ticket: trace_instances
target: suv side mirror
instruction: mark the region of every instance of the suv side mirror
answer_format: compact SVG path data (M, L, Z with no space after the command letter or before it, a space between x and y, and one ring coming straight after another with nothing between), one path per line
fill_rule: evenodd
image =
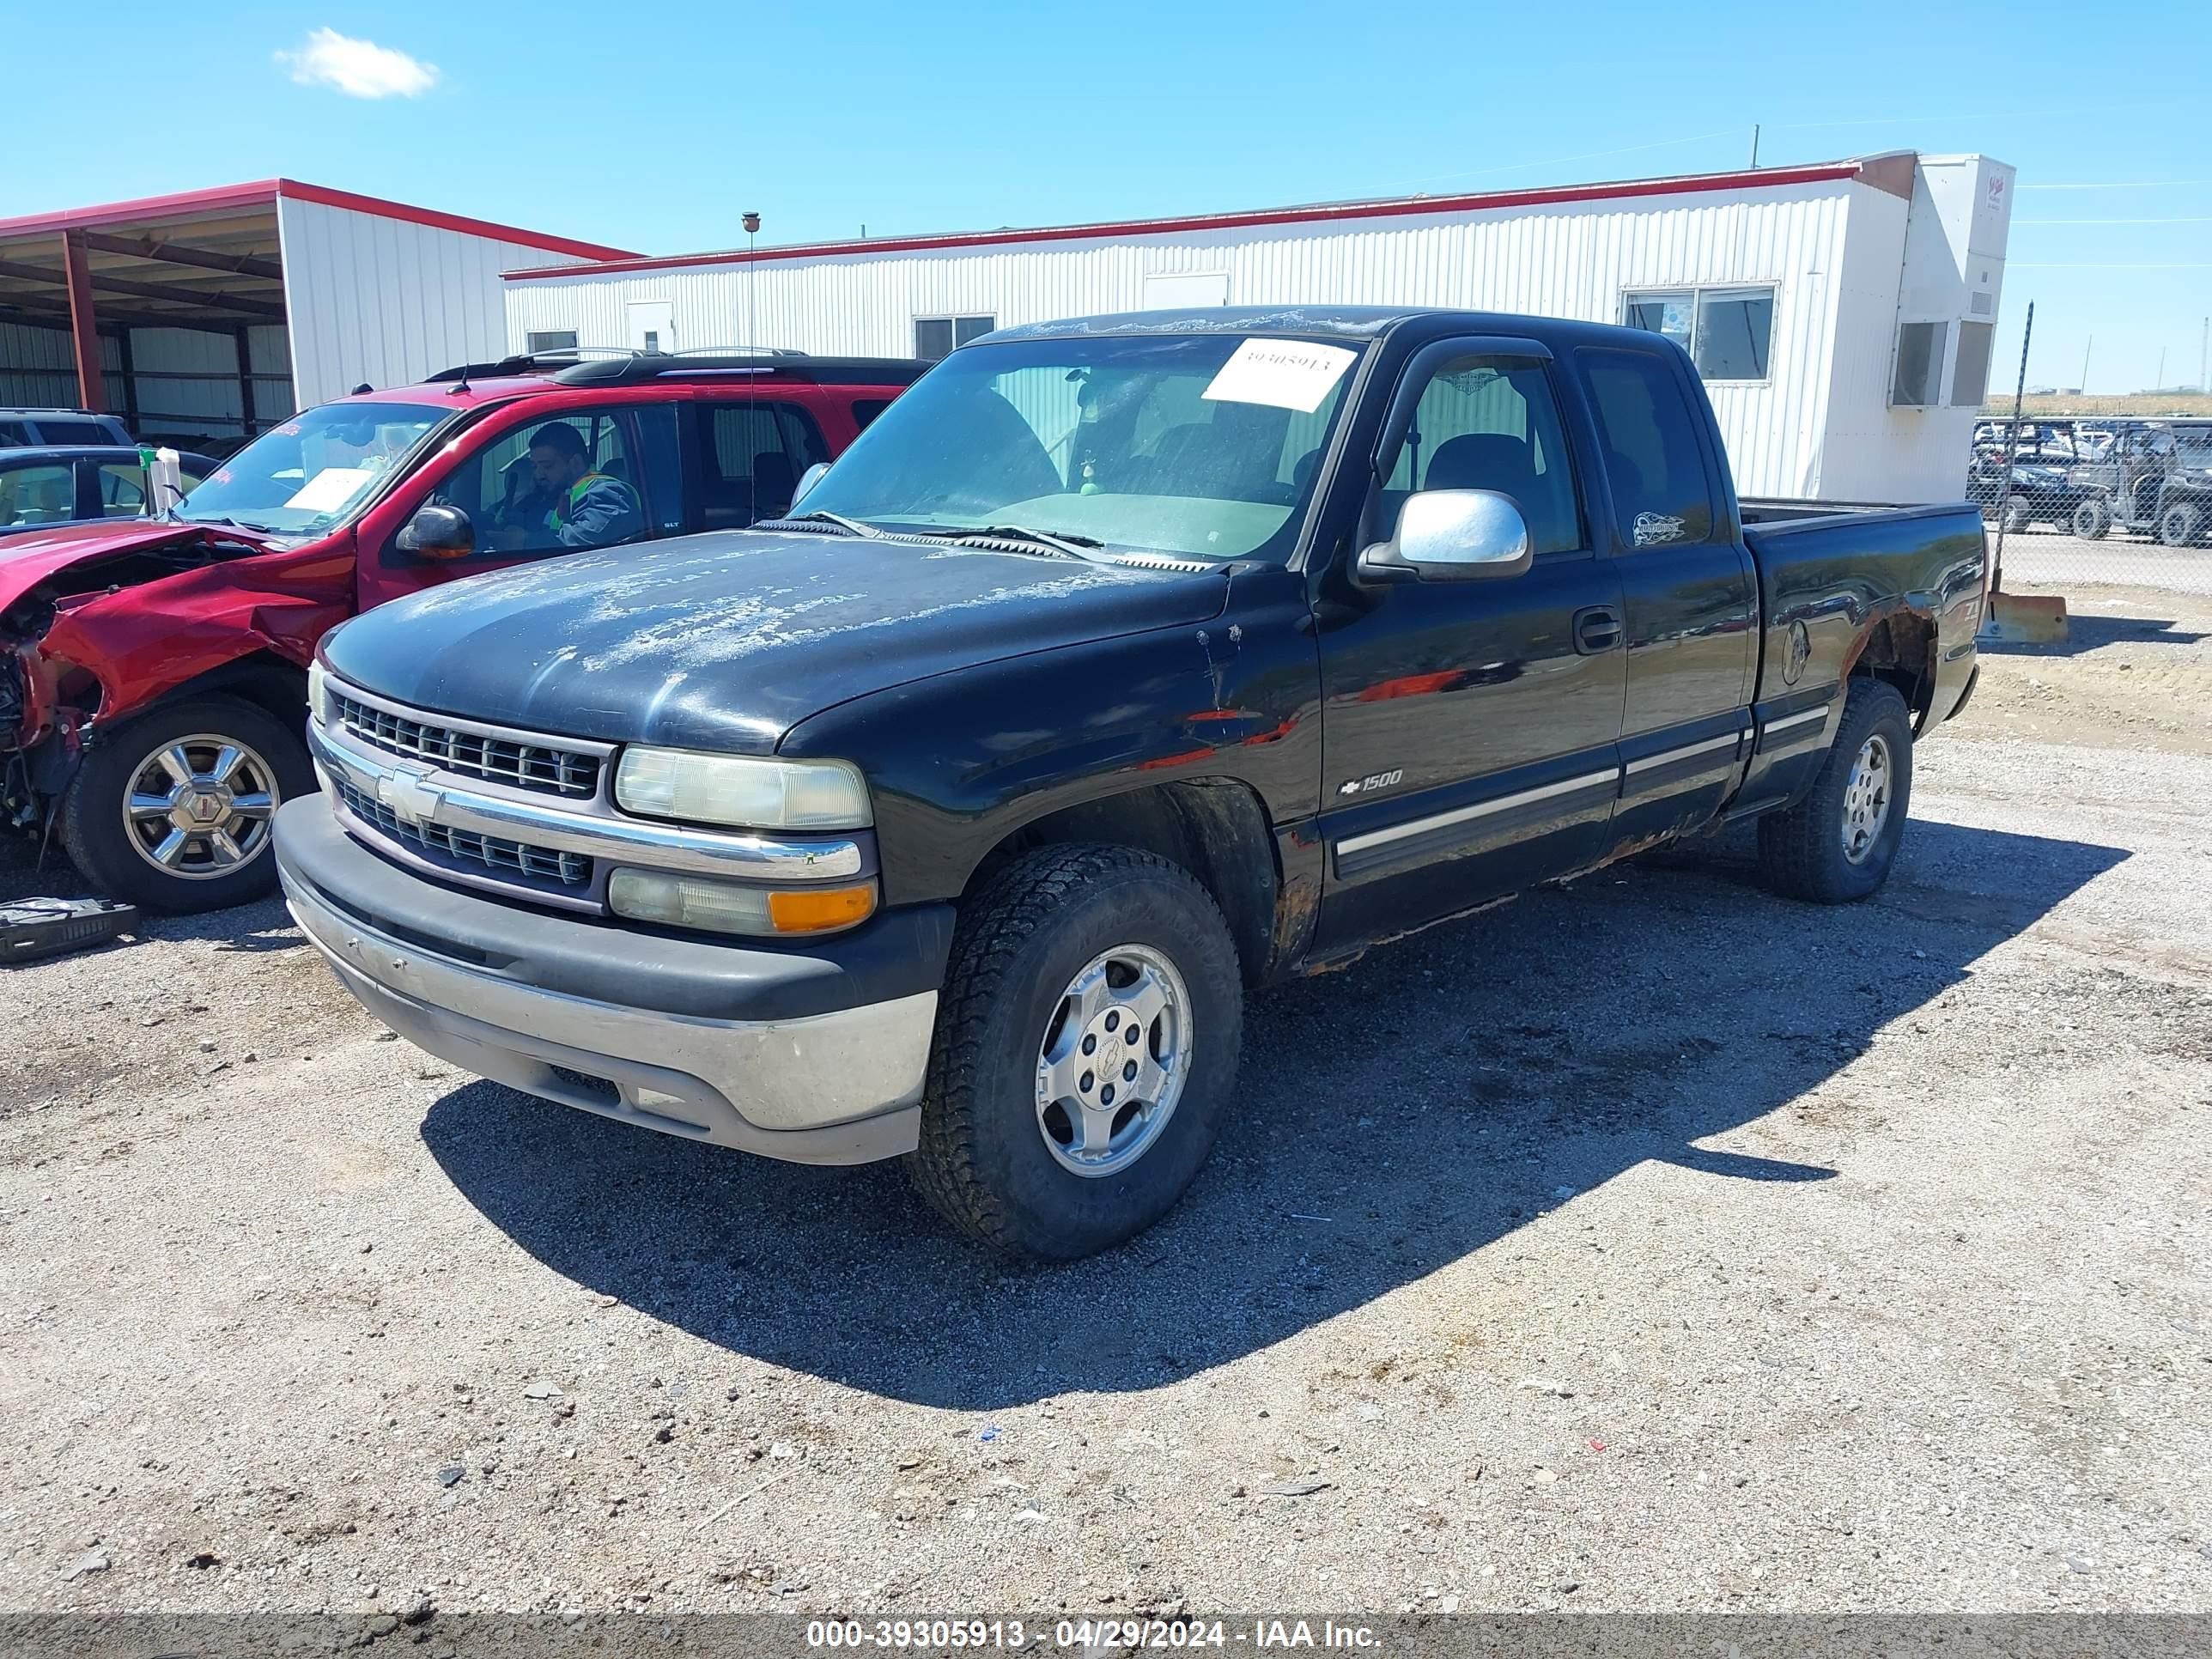
M795 511L805 496L829 470L829 463L818 462L809 466L801 475L794 489L789 510Z
M394 545L398 551L416 557L433 560L452 560L467 557L476 551L476 533L469 515L459 507L433 502L422 506L395 538Z
M1358 557L1358 574L1381 580L1462 580L1519 576L1531 567L1533 554L1526 522L1517 506L1504 494L1483 489L1431 489L1412 494L1404 501L1395 533L1389 541L1369 546Z

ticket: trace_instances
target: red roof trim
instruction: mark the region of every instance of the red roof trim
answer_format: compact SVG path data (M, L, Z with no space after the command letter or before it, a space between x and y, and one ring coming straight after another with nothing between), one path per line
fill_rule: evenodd
M582 264L532 267L502 273L510 281L836 257L1024 244L1427 215L1845 179L1859 176L1860 163L1848 162L1459 196L1421 197L1182 217L811 244L678 256L633 257Z
M526 246L590 261L634 259L632 252L285 179L276 179L0 220L0 241L132 222L216 216L276 204L280 197Z
M536 232L496 222L427 209L288 179L276 180L276 192L285 198L571 255L593 261L622 260L640 257L630 252Z

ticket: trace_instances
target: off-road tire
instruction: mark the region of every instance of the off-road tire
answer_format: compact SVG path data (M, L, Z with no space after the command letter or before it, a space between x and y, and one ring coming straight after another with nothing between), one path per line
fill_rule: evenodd
M1762 877L1772 890L1785 896L1829 904L1860 902L1878 891L1888 877L1904 833L1911 789L1912 736L1908 708L1899 692L1887 682L1864 678L1852 680L1838 730L1810 791L1796 806L1759 818L1758 850ZM1845 855L1842 836L1844 797L1854 763L1870 737L1878 734L1887 742L1892 770L1891 798L1882 829L1863 860L1855 864Z
M2103 538L2111 529L2111 516L2103 501L2088 497L2076 503L2070 518L2071 532L2079 539L2095 540Z
M316 781L301 729L288 727L265 710L240 698L213 696L163 706L100 733L60 802L58 828L63 844L81 875L105 894L155 911L191 915L252 902L274 890L277 878L273 852L266 838L251 860L228 874L198 880L163 875L131 845L123 818L124 799L136 770L149 754L170 739L203 733L232 737L264 759L274 770L283 800L316 792Z
M2159 538L2162 544L2176 548L2188 547L2202 541L2206 518L2204 509L2192 503L2182 502L2168 506L2160 513L2158 523Z
M2031 502L2015 495L2006 503L2003 517L2003 526L2008 534L2015 534L2026 532L2029 528L2033 516Z
M940 1004L924 1095L919 1148L908 1162L915 1184L930 1205L965 1237L1008 1257L1066 1261L1110 1248L1149 1227L1178 1201L1206 1159L1237 1076L1242 1031L1242 980L1233 938L1213 898L1188 871L1150 853L1109 845L1080 843L1048 846L1015 860L963 906ZM1171 960L1188 992L1194 1036L1182 1091L1158 1137L1134 1163L1114 1176L1091 1177L1066 1170L1048 1151L1036 1112L1036 1069L1047 1026L1066 987L1098 953L1127 944L1147 946Z

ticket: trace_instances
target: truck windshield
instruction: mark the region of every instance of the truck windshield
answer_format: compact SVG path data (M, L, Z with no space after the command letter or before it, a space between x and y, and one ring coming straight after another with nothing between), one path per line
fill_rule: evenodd
M313 536L331 528L362 502L421 439L451 412L434 405L349 402L323 405L301 414L253 441L212 472L173 514L185 522L222 523L290 536Z
M803 501L800 513L832 514L874 526L930 532L1011 526L1080 544L1212 560L1285 557L1314 489L1318 464L1360 351L1334 342L1228 333L1076 337L982 344L957 349L881 415Z

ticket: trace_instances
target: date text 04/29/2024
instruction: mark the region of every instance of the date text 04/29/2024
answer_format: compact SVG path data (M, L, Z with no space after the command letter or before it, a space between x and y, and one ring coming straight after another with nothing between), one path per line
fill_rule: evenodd
M1377 1649L1380 1640L1372 1627L1297 1619L1262 1619L1244 1626L1221 1620L1061 1619L1051 1626L1054 1645L1062 1649L1107 1650L1249 1648L1263 1650L1319 1649L1360 1651ZM1014 1620L812 1620L805 1629L809 1649L940 1650L966 1649L1012 1650L1029 1647L1034 1639L1024 1621Z

